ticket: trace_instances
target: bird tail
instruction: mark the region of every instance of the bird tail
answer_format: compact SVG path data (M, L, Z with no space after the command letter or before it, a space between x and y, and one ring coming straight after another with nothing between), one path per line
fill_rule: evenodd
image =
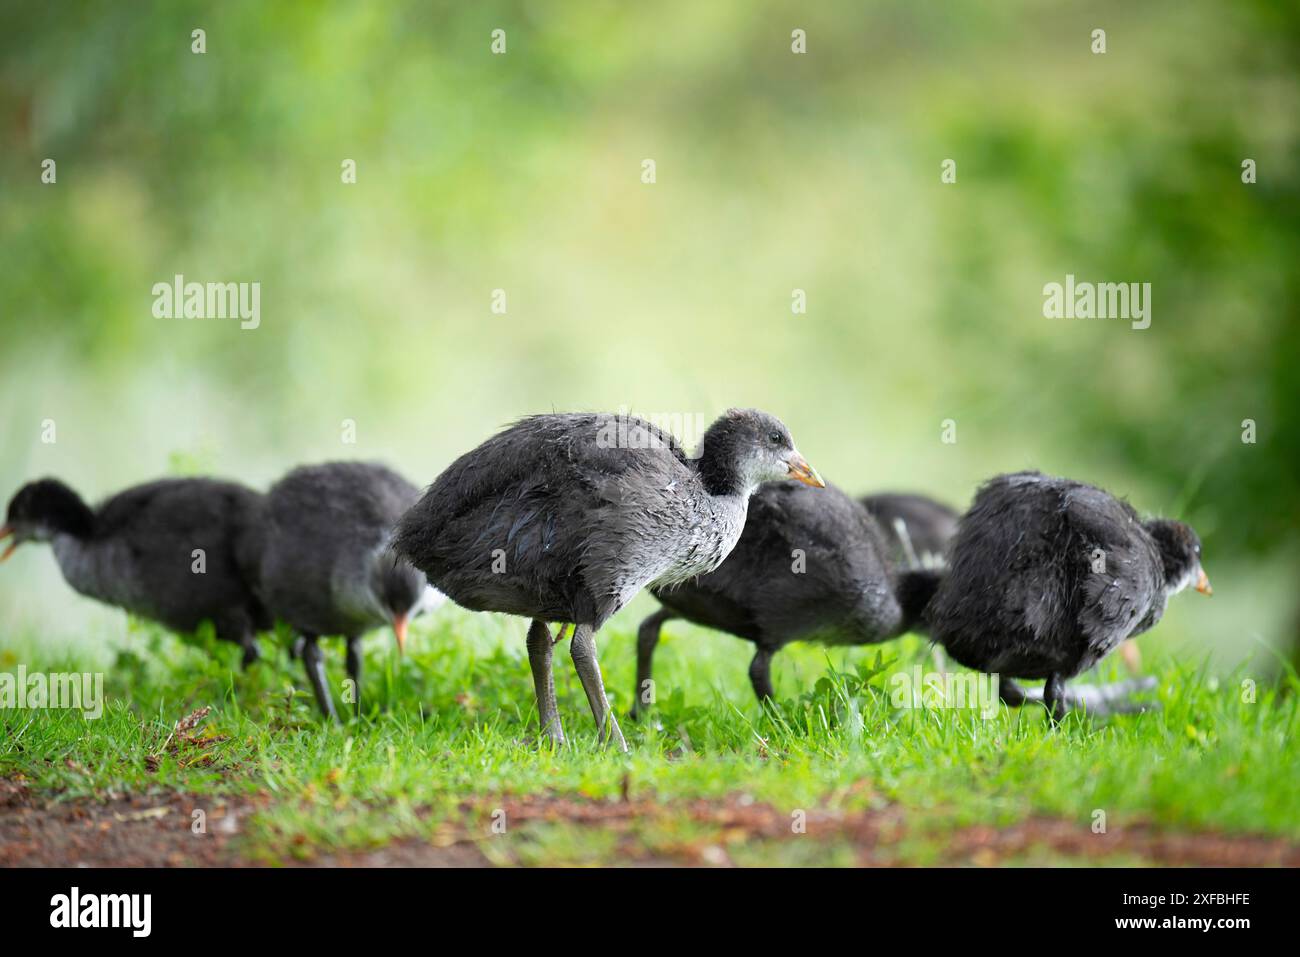
M926 612L929 604L946 574L946 569L930 569L918 568L899 572L896 590L896 596L903 611L903 624L905 630L923 633L928 632L929 623Z

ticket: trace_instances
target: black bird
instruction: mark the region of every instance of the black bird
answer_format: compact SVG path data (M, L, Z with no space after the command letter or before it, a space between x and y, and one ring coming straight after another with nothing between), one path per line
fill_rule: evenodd
M454 601L472 610L505 612L533 619L526 639L543 733L558 743L565 740L555 702L550 622L575 624L570 652L604 744L607 733L622 751L627 746L608 704L596 656L595 632L643 587L678 582L715 569L732 549L745 526L749 497L763 481L789 476L820 487L821 479L796 450L787 428L773 416L754 410L730 410L706 431L698 459L690 459L671 435L640 419L623 415L555 414L526 417L455 461L402 521L396 546Z
M832 484L820 492L785 480L765 484L751 499L749 515L741 538L725 562L713 572L675 584L651 588L663 607L643 621L638 632L637 690L632 715L651 702L653 656L663 623L678 617L746 639L758 646L748 672L758 699L774 698L770 669L772 657L782 646L800 639L836 644L866 644L886 641L914 628L934 586L929 581L937 572L896 572L884 535L872 513Z
M296 468L274 484L267 494L267 531L260 572L261 593L272 616L289 624L301 636L297 647L321 711L330 719L337 719L317 641L322 636L343 636L347 643L347 666L358 714L360 710L361 637L371 629L391 623L400 649L404 646L408 620L438 604L442 597L426 584L422 574L391 550L395 522L420 496L416 487L383 465L355 462L334 462Z
M891 559L898 568L941 568L949 541L955 533L959 513L945 504L923 495L910 493L878 493L860 497L859 501L871 513L878 523L889 547Z
M255 590L264 506L264 496L239 484L203 478L165 479L128 488L91 509L75 491L57 479L46 478L24 485L9 502L5 525L0 530L0 541L12 535L13 541L0 557L3 562L24 541L50 542L65 580L79 593L160 623L174 631L187 634L209 619L218 638L240 644L245 668L260 656L254 635L272 624Z
M1193 529L1182 523L1165 519L1142 520L1129 505L1097 487L1032 471L994 477L979 490L950 547L948 572L939 581L926 613L931 635L957 662L1001 677L1001 697L1010 705L1022 704L1027 694L1008 678L1046 679L1041 698L1055 721L1062 717L1068 698L1063 681L1088 669L1127 640L1153 627L1162 617L1168 597L1191 584L1207 595L1212 590L1201 566L1201 544Z

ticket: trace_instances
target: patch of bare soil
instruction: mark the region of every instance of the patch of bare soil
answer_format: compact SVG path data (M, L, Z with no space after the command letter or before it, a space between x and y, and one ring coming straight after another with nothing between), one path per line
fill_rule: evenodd
M954 856L977 864L996 863L1002 858L1022 855L1039 848L1046 848L1059 855L1077 858L1083 862L1118 855L1130 856L1146 864L1173 866L1274 867L1300 867L1300 845L1283 839L1262 836L1217 834L1212 832L1169 832L1143 826L1112 829L1104 834L1094 834L1087 825L1055 819L1036 818L1003 828L976 826L964 828L954 834L950 846Z
M847 844L856 851L858 863L866 867L898 864L897 843L909 834L907 813L898 808L869 811L808 810L803 820L803 834L794 834L790 812L736 798L665 803L650 801L596 802L557 797L534 797L497 802L513 827L538 822L580 824L620 834L620 858L631 863L665 863L713 866L732 864L729 847L738 842L750 849L755 842L809 840ZM1020 861L1031 855L1071 859L1081 864L1104 864L1110 858L1161 866L1300 867L1300 844L1280 838L1203 832L1168 832L1146 826L1113 827L1105 834L1095 834L1087 823L1048 818L1032 818L1009 827L969 826L956 829L940 838L944 846L936 862L946 866L989 866ZM637 832L656 822L680 821L683 816L699 826L703 836L649 853L638 850Z
M239 837L249 816L257 810L258 800L173 794L140 795L103 801L80 799L63 801L38 797L19 779L0 779L0 867L247 867L251 862L240 853ZM311 866L422 866L482 866L488 862L471 843L439 848L410 842L352 855L324 856L305 862ZM293 866L303 863L292 859L282 863ZM199 819L203 828L194 830Z
M667 802L641 800L599 801L576 798L536 796L465 802L465 825L444 831L437 843L403 839L370 851L330 854L284 864L331 867L489 867L492 861L480 850L492 812L503 810L513 836L550 824L566 824L602 831L614 837L614 863L638 865L729 866L734 849L790 840L812 841L850 847L863 867L898 864L898 843L909 834L907 814L899 808L865 811L808 810L802 834L794 834L790 813L740 798ZM32 793L20 779L0 779L0 866L245 866L237 838L259 802L251 799L207 798L173 794L139 795L106 801L45 799ZM1037 855L1097 864L1116 859L1159 865L1300 867L1300 844L1272 837L1162 831L1144 826L1119 828L1095 835L1085 823L1034 818L1006 827L968 826L946 834L939 864L989 866ZM661 835L680 831L689 836L665 845ZM642 836L650 828L661 836L648 848ZM195 833L195 810L203 812L203 831Z
M216 866L240 863L230 844L238 832L240 817L252 810L251 802L235 802L222 798L205 799L173 794L157 796L139 795L106 801L78 800L61 801L38 798L19 780L0 780L0 867L87 866L142 867L171 866ZM195 810L202 811L202 832L195 833Z

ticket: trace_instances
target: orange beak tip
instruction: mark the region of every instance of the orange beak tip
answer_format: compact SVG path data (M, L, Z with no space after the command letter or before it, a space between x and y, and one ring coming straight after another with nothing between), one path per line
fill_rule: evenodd
M1195 589L1200 593L1208 596L1213 594L1213 590L1209 581L1208 577L1202 569L1199 573L1198 580Z
M801 456L796 454L788 463L789 475L790 477L810 486L818 488L826 488L825 483L817 471Z
M403 654L407 636L408 622L406 616L399 616L393 620L393 628L399 651L399 655Z

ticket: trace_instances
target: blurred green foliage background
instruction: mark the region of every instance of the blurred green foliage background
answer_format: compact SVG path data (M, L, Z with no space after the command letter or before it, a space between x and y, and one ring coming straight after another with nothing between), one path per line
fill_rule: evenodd
M1300 570L1297 359L1300 355L1300 10L1267 0L1052 4L1036 2L715 3L5 3L0 6L0 468L6 497L26 479L56 473L93 498L166 472L210 471L264 485L294 463L340 457L384 458L423 485L454 457L520 414L561 408L714 415L730 405L757 405L784 417L808 459L851 490L918 488L963 505L983 477L1029 466L1103 484L1144 510L1185 517L1201 531L1216 597L1183 596L1145 643L1272 668L1295 648ZM49 641L91 641L122 629L119 615L70 596L48 553L26 548L0 572L0 635L39 628ZM154 319L151 286L180 272L190 280L261 282L261 328L242 331L236 321ZM1044 319L1042 287L1070 273L1082 280L1151 282L1153 324L1142 332L1121 321ZM1091 53L1091 30L1106 29L1108 52ZM793 289L807 291L807 315L791 314ZM57 184L41 184L43 159L57 160ZM807 31L807 54L791 53L792 29ZM941 162L957 161L957 183L940 183ZM1258 443L1242 444L1242 420L1256 420ZM1244 158L1257 161L1258 183L1242 184ZM495 28L506 30L507 54L488 49ZM190 52L193 29L206 30L207 53ZM940 442L943 420L956 420L957 443ZM356 160L357 183L341 183L343 160ZM507 314L489 309L496 288L507 291ZM640 181L645 158L656 160L657 183ZM343 443L343 420L356 421L356 444ZM57 442L41 442L45 419L55 421Z

